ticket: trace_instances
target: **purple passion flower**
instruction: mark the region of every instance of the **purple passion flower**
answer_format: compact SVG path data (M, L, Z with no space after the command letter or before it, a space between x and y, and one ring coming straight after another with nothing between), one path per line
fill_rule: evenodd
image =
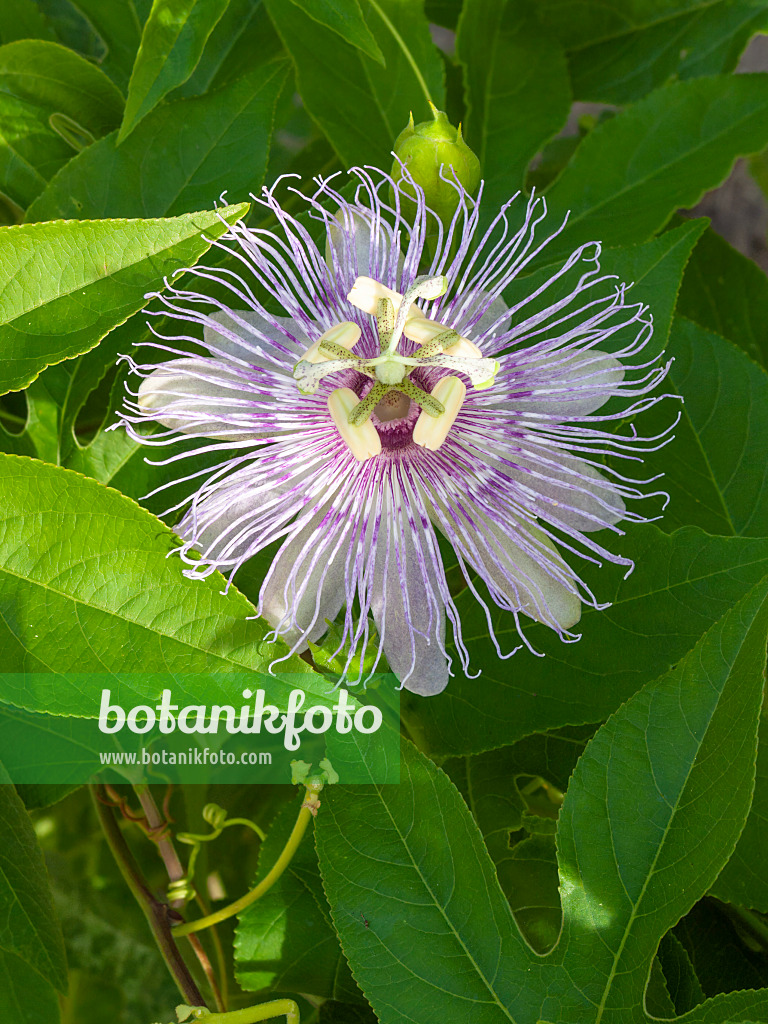
M323 230L322 251L305 226L280 207L272 187L258 200L277 221L274 231L235 225L219 244L231 258L226 269L200 266L188 271L217 297L169 286L156 313L178 321L178 333L156 333L152 344L166 361L129 365L142 380L120 420L136 442L166 446L183 437L204 440L165 460L170 465L209 449L222 457L213 470L174 477L197 486L177 527L187 576L198 579L220 569L230 575L268 545L282 542L261 587L258 609L294 653L320 638L343 609L340 646L349 666L377 629L389 666L407 689L424 695L442 691L452 673L446 619L462 669L469 674L469 657L441 556L439 536L450 545L470 590L485 609L490 636L500 657L508 657L494 634L488 598L513 616L524 644L523 622L536 619L572 642L582 603L603 608L561 553L633 567L599 543L599 532L645 518L627 510L626 501L643 497L637 483L603 464L603 455L639 460L642 438L619 433L615 424L660 400L650 396L667 367L641 354L652 333L652 320L643 304L626 304L625 286L600 273L598 242L586 244L527 292L517 280L562 228L541 242L536 231L547 213L544 200L529 200L519 228L510 227L507 202L484 233L479 230L479 204L458 186L457 212L444 230L413 181L357 168L353 200L319 178L313 196L300 195ZM436 255L425 264L425 236L437 232ZM157 420L163 429L147 435L139 426ZM518 297L509 307L502 296L512 284Z

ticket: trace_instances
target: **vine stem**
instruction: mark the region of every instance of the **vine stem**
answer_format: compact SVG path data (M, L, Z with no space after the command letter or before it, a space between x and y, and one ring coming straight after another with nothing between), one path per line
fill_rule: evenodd
M376 12L382 20L403 52L411 67L430 108L435 109L427 84L410 50L402 37L390 19L375 0L369 0L370 5Z
M147 886L136 861L126 842L102 784L91 784L89 788L104 835L123 878L143 912L168 969L185 1001L192 1006L204 1006L204 1001L174 940L169 919L169 907L157 900Z
M185 877L185 871L171 838L162 834L167 821L160 811L148 785L144 784L134 784L133 788L140 802L150 829L158 834L154 841L165 866L170 882L176 882ZM205 974L212 991L218 1010L226 1010L226 1002L210 959L196 935L189 935L188 939L197 959ZM219 967L223 967L220 944L216 935L216 944ZM184 906L184 898L170 902L170 906L175 909Z
M205 1012L196 1012L196 1008L192 1008L192 1018L198 1020L203 1024L253 1024L280 1016L286 1016L286 1024L300 1024L299 1008L295 1001L288 999L280 999L222 1014L212 1014Z
M308 787L305 798L290 836L278 859L263 880L253 889L237 900L213 913L199 919L174 926L173 931L174 936L188 935L215 925L239 913L267 892L283 873L292 859L306 831L308 824L316 813L319 803L316 792Z

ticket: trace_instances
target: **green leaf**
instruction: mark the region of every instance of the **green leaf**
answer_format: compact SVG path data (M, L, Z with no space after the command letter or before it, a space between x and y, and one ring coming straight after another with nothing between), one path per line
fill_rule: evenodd
M667 352L674 360L664 386L667 392L680 394L684 401L673 441L658 452L649 453L645 463L650 472L665 472L663 487L672 497L661 524L667 532L690 523L717 534L761 537L768 536L768 469L764 456L768 424L768 374L738 347L695 324L680 318L676 319ZM651 433L669 419L659 407L648 416L646 429Z
M486 1024L549 1020L564 1024L639 1024L649 1019L644 1009L646 986L660 938L709 887L733 848L748 811L753 788L757 722L762 700L768 618L768 576L731 609L668 674L644 687L598 731L579 760L559 815L558 854L564 929L552 954L539 958L521 941L466 806L443 773L405 742L400 786L334 787L325 800L315 828L320 865L335 924L354 975L383 1024L444 1022L460 1005L463 1018ZM736 993L704 1003L685 1020L692 1023L745 1019L768 1020L767 992ZM360 910L370 925L360 927Z
M762 269L727 243L720 235L709 228L703 235L687 267L680 292L677 310L681 315L722 336L744 349L751 358L768 369L768 336L764 328L768 320L768 278Z
M219 90L202 97L175 101L153 111L118 149L115 133L96 143L71 161L55 178L27 213L28 220L45 220L57 218L152 217L184 213L196 208L212 206L226 189L232 199L247 198L263 181L272 133L273 109L286 77L287 65L284 61L256 67L244 77Z
M62 992L67 988L67 969L61 930L54 912L45 863L31 822L4 769L0 769L0 825L4 839L0 849L0 951L13 956L3 959L6 970L16 955L32 968L37 974ZM0 973L0 987L4 983Z
M171 94L170 99L197 96L242 77L253 67L254 54L258 53L258 63L262 65L275 58L285 55L261 0L230 0L225 11L209 38L199 62L190 78Z
M456 1018L458 1007L464 1019L486 1024L498 1021L536 1020L532 1013L522 1016L537 996L531 990L529 968L533 956L518 934L509 908L496 880L495 870L464 802L445 775L407 742L402 743L401 780L399 786L332 787L324 798L315 827L322 877L336 927L356 978L382 1024L417 1020L422 1024Z
M466 139L480 160L485 187L484 198L493 207L505 202L523 183L527 166L544 144L563 127L570 111L571 89L563 50L551 34L543 30L529 4L521 0L467 0L463 7L456 38L457 55L463 66L467 104Z
M704 993L708 997L743 989L759 989L766 984L766 971L764 954L746 945L729 916L728 908L714 900L704 899L697 904L675 927L671 935L679 940L689 958Z
M166 94L189 78L197 66L208 38L227 7L229 0L154 0L150 14L143 28L140 46L130 79L124 117L116 142L117 146L126 139L142 119L159 103Z
M411 66L383 20L369 4L366 11L367 22L385 58L385 68L326 28L308 20L294 3L283 0L264 0L275 26L295 64L298 83L303 102L345 164L371 164L388 171L392 163L391 151L395 138L406 127L411 110L417 122L431 118L426 96ZM443 64L431 39L421 0L404 3L394 0L379 0L378 5L390 20L412 54L434 103L439 107L444 105Z
M758 716L762 702L768 615L768 580L762 581L702 638L677 667L636 695L599 730L583 754L571 780L560 815L557 840L564 922L559 948L569 985L590 985L581 991L582 1011L594 1020L627 1020L625 1009L642 1005L644 988L659 939L706 891L731 853L746 818L753 792ZM691 1019L717 1020L706 1003ZM762 1020L768 1008L762 993ZM571 1013L558 1019L580 1019Z
M682 1015L704 1001L705 996L685 947L672 931L662 939L658 952L658 958L674 1008L676 1015Z
M220 575L201 580L186 579L181 560L167 555L176 546L174 536L160 521L126 497L76 473L32 460L0 455L0 599L14 614L3 618L1 640L4 651L1 699L28 710L92 718L97 716L103 674L120 673L119 687L126 701L160 692L150 673L174 673L180 697L211 703L231 697L231 674L265 670L285 647L264 642L269 626L252 618L253 606L232 587L225 595ZM312 676L304 662L294 657L283 663L284 672L301 674L300 685L310 688L321 703L334 703L324 679ZM269 682L270 702L281 705L294 685L287 676L273 676Z
M621 551L635 562L635 569L625 582L618 572L585 568L584 575L600 599L613 602L610 608L599 612L584 607L579 629L583 637L578 643L563 645L552 631L537 623L525 628L530 643L546 657L536 657L523 648L510 662L500 662L488 640L485 613L467 590L457 600L473 671L483 670L479 679L452 678L444 693L425 702L403 695L404 714L417 713L422 746L443 753L468 753L506 746L529 733L601 721L646 682L665 672L687 652L707 629L766 574L767 540L713 537L691 527L666 535L653 526L633 527L621 541ZM512 618L497 609L493 621L502 649L510 650L519 644Z
M336 33L341 39L357 48L366 55L384 66L385 60L377 42L362 14L358 0L288 0L312 20Z
M590 728L529 736L512 746L469 757L448 759L442 766L460 790L479 827L496 868L499 883L528 942L540 953L553 946L559 934L561 919L554 843L556 804L548 795L552 790L536 784L536 780L558 790L565 790L574 767L594 729ZM527 813L528 806L535 810L534 814Z
M673 0L662 5L644 1L629 4L616 0L601 4L574 4L564 0L542 0L541 17L567 48L575 97L579 100L623 104L637 99L673 78L686 79L732 71L750 36L766 27L766 3L759 0Z
M765 851L768 846L768 717L764 715L760 724L755 790L750 814L733 855L711 889L713 895L726 902L768 913L768 881L764 868Z
M235 960L238 983L248 992L260 992L266 989L281 991L300 991L324 999L334 999L348 1003L360 1002L361 995L353 980L332 925L329 908L323 891L315 849L310 835L301 843L288 868L267 894L240 915L235 941ZM257 884L272 866L281 852L295 823L298 810L296 801L292 801L280 813L271 826L260 852L259 869L253 884Z
M41 39L54 40L54 34L49 24L33 0L5 0L0 7L0 43L5 44L21 39Z
M6 259L0 272L0 344L3 348L5 373L0 377L1 391L20 389L36 378L42 368L93 348L105 334L148 303L147 290L161 287L164 277L197 261L217 236L248 210L246 204L212 213L203 212L165 220L78 221L20 225L0 229Z
M568 226L548 250L548 258L570 251L579 243L598 238L608 245L642 241L662 227L677 208L694 206L703 193L724 181L736 157L756 152L768 144L768 75L742 75L671 83L613 117L599 124L583 141L569 165L548 192L548 207L559 217L570 211Z
M106 3L101 0L77 0L77 7L96 31L106 47L106 52L100 61L101 68L118 86L122 91L126 90L140 42L144 22L149 10L151 0L122 0Z
M55 989L23 960L17 956L0 952L0 1005L8 1020L12 1020L15 1024L60 1024L59 1001Z
M119 125L123 108L122 96L109 79L90 62L56 43L39 40L24 40L0 47L0 190L24 210L42 192L51 178L78 151L60 125L63 120L76 126L86 145L95 138L101 137Z

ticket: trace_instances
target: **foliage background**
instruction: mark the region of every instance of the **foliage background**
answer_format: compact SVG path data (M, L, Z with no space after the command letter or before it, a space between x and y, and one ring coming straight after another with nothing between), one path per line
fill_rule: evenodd
M94 716L93 695L68 691L63 672L240 673L264 668L263 625L244 620L264 565L246 566L227 602L216 580L192 584L166 556L170 537L154 500L135 503L164 477L122 433L108 431L125 382L115 358L145 338L144 296L170 273L203 257L220 222L210 212L220 196L255 227L271 223L248 196L283 173L326 175L358 163L389 167L392 142L409 118L429 116L425 92L391 27L410 50L433 101L459 123L482 162L488 210L520 188L544 190L554 218L572 212L550 261L591 237L605 242L603 268L627 280L654 311L657 343L675 358L667 385L684 399L674 443L647 458L649 474L663 472L671 501L663 517L614 541L638 563L628 580L604 567L592 581L611 609L583 616L583 640L565 647L534 625L530 638L547 656L498 661L468 591L458 598L479 679L456 678L440 698L403 700L403 761L399 786L338 787L325 795L315 831L276 887L222 935L233 1009L283 993L300 998L304 1020L325 1024L463 1021L625 1022L678 1016L688 1021L768 1021L768 727L761 717L767 594L768 281L762 270L689 211L747 155L759 188L767 182L768 74L731 74L751 37L768 29L764 0L72 0L4 0L0 10L0 446L0 651L7 678L37 680L2 697L39 715ZM5 785L0 792L0 1008L23 1024L130 1024L170 1018L178 996L105 845L86 790ZM266 843L233 830L201 860L198 884L235 897L268 870L296 816L290 787L220 786L177 790L170 805L178 829L199 829L201 808L209 799L268 828ZM127 822L124 830L155 893L168 883L151 843ZM640 425L648 434L668 423L664 405ZM575 102L594 104L586 114L562 134ZM6 738L15 721L7 707L0 716ZM544 266L513 288L530 290Z

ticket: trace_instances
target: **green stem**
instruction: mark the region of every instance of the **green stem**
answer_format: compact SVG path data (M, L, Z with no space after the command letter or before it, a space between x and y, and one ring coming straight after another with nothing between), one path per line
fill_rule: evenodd
M300 1024L299 1007L295 1001L288 999L279 999L262 1004L241 1009L222 1014L211 1014L207 1012L197 1012L193 1011L191 1020L197 1020L205 1024L254 1024L280 1016L286 1016L286 1024Z
M430 107L434 110L436 109L424 78L416 62L407 45L399 33L390 19L375 0L369 0L370 4L385 24L402 51L408 61Z
M113 808L103 801L107 796L101 783L89 787L105 837L123 878L143 912L166 964L184 1000L190 1005L203 1006L203 999L174 940L171 929L167 906L155 899L148 887L118 825Z
M194 921L181 924L173 928L173 936L182 936L205 929L238 914L270 889L283 873L293 857L303 837L317 804L316 795L307 788L305 801L302 806L291 834L280 856L264 879L252 890L239 899L215 912Z

